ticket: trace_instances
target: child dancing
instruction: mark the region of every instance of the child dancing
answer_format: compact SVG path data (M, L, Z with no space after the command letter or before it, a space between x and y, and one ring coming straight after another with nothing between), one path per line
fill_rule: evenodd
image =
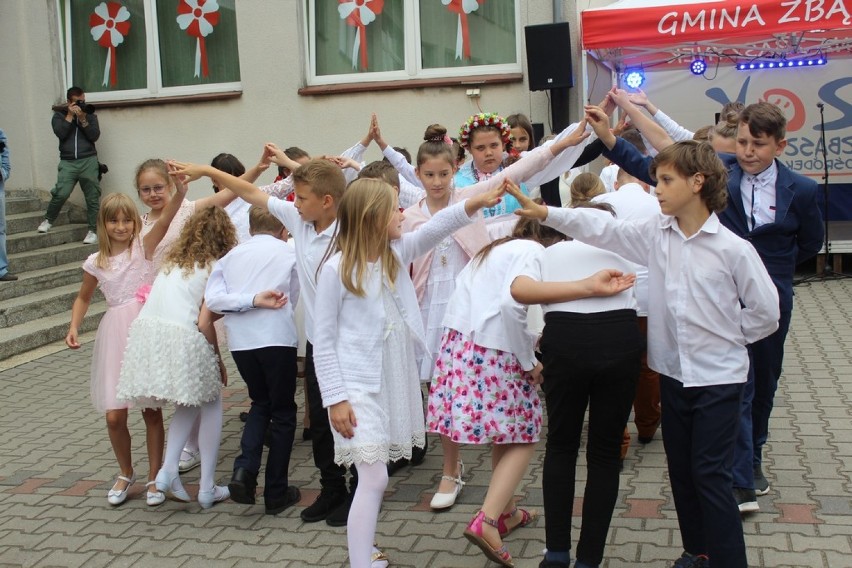
M180 456L197 415L201 415L199 442L201 458L201 474L198 502L204 509L229 497L228 488L215 486L214 481L222 423L220 384L227 381L212 325L214 317L202 304L205 287L214 263L237 244L233 225L223 209L212 207L197 212L187 220L178 240L167 255L143 309L131 328L120 377L117 397L121 400L157 408L167 401L177 405L169 429L165 462L156 477L157 489L168 493L177 500L188 502L190 497L181 484L178 471Z

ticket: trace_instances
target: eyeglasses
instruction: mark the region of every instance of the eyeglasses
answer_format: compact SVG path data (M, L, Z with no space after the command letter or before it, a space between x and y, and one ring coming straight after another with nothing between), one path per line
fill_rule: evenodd
M164 185L155 185L153 186L144 186L139 188L139 192L144 195L148 195L152 193L159 194L163 193L167 187Z

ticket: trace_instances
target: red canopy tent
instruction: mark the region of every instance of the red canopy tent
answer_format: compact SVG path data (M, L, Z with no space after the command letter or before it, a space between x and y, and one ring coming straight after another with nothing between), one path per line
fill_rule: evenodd
M852 56L852 0L621 0L603 8L584 10L581 15L582 47L616 71L635 66L682 66L699 54L710 64L747 62L755 60L792 59L822 55L830 58Z

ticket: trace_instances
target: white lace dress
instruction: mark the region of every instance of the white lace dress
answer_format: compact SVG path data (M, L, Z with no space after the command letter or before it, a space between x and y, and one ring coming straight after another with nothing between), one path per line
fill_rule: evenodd
M213 348L197 328L198 315L210 269L197 267L194 271L185 276L180 269L174 268L157 276L145 305L131 326L118 386L117 398L144 407L159 407L168 402L195 407L214 399L220 393L221 381L217 358Z
M385 335L382 352L382 373L381 386L378 392L369 393L352 386L348 387L348 400L354 411L357 423L353 437L349 439L343 437L333 429L336 463L347 465L357 462L371 463L394 461L404 458L411 458L412 446L423 447L425 442L424 412L413 347L409 331L396 303L387 288L383 286L382 297L386 318Z

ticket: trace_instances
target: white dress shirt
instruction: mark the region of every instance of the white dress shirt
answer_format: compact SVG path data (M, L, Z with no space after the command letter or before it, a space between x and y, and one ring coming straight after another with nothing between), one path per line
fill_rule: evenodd
M601 195L594 197L591 201L607 203L612 206L616 214L617 219L624 221L636 220L659 216L661 212L658 200L647 192L638 183L628 183L620 186L615 192ZM632 290L638 305L637 312L638 316L647 316L648 310L648 268L635 263L631 272L636 272L636 282Z
M317 233L313 222L303 221L293 203L270 197L267 203L270 213L282 222L293 238L295 243L296 265L304 304L305 320L305 334L308 341L313 343L314 315L314 308L317 285L316 273L321 262L327 251L336 227L336 220L321 233Z
M744 173L741 179L740 187L742 200L748 224L750 230L775 221L776 203L776 191L775 186L777 179L777 164L773 161L771 165L764 171L754 175Z
M297 347L298 341L294 312L299 293L299 282L296 269L296 258L294 249L281 240L267 234L258 234L233 249L216 263L208 281L205 292L205 301L212 312L223 314L230 351L240 351L275 346ZM288 301L283 307L276 309L253 307L253 299L256 294L268 290L277 290L287 295Z
M676 218L664 215L639 221L618 221L607 212L588 209L558 209L550 207L545 224L585 242L614 252L633 262L649 267L649 295L648 336L654 339L648 346L648 366L654 370L680 381L687 387L742 383L746 381L749 363L746 345L768 336L777 329L780 316L778 294L760 258L751 244L735 235L721 224L715 213L711 214L699 231L687 238L679 228Z

